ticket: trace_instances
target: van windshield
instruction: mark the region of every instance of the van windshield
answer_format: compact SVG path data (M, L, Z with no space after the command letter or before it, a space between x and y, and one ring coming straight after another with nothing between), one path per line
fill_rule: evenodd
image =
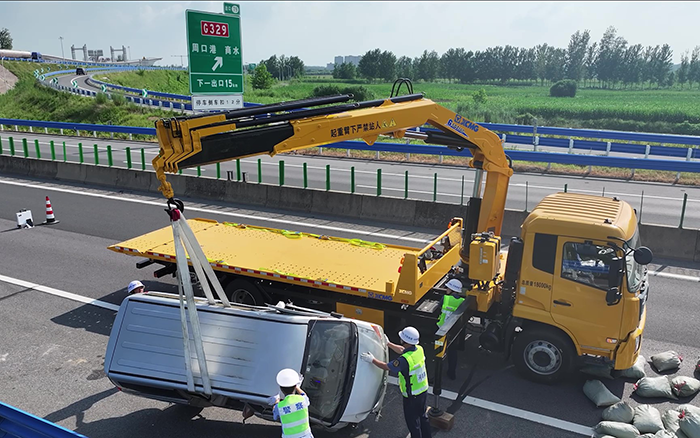
M344 396L349 396L346 383L350 376L349 369L352 356L351 348L354 344L355 335L349 322L331 321L317 321L311 325L307 345L307 352L306 365L302 387L309 398L310 402L309 412L310 416L325 422L332 422L337 413L338 409L345 407Z
M634 252L630 250L625 259L627 280L629 292L635 293L639 290L644 274L644 266L637 263L634 258ZM637 230L631 239L627 242L627 246L634 249L640 247L640 241L639 230Z

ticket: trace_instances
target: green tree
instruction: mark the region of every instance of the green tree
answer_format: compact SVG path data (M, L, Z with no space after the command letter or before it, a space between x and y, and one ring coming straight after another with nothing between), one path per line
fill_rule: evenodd
M256 68L252 80L252 85L254 89L267 89L271 88L273 83L274 83L274 79L266 67L265 63L260 63Z
M304 76L305 66L303 62L299 57L295 56L291 56L288 60L287 64L290 70L293 77L300 77Z
M357 74L357 70L353 63L343 63L338 66L337 64L335 67L332 74L334 79L340 79L351 80L356 78Z
M572 35L568 47L566 54L566 78L577 81L581 80L583 73L584 63L590 38L590 33L588 29L582 32L578 31Z
M651 66L652 71L652 75L657 84L657 87L667 84L671 72L673 52L668 44L665 44L660 47L658 46L654 53Z
M397 60L395 55L390 51L385 51L380 54L378 65L378 70L377 72L378 76L386 81L393 81L396 77L396 71L395 69Z
M280 61L276 55L272 55L271 57L266 60L260 62L259 65L264 64L267 70L272 77L276 78L280 77L281 67Z
M1 29L0 30L0 49L4 49L11 50L13 47L13 41L9 31L7 28L3 28Z
M685 51L681 57L681 64L677 72L677 82L681 85L681 89L685 83L688 82L689 76L689 70L690 64L688 51Z
M464 56L464 48L455 49L450 47L440 58L440 66L439 71L440 77L450 80L459 78L459 72L461 57Z
M426 81L434 81L438 74L439 64L439 56L434 50L429 52L425 49L420 58L416 58L415 64L416 68L415 74L417 79L422 79Z
M700 82L700 46L696 46L693 50L691 55L691 59L689 65L688 81L689 81L691 88L693 82Z
M380 77L380 61L382 53L380 49L376 48L378 49L371 50L365 53L362 57L358 65L358 70L359 74L365 78L372 80Z
M599 80L606 82L609 87L620 79L622 71L622 59L627 46L627 41L622 37L617 35L616 29L611 26L605 32L599 44L598 55L596 65L596 74Z
M413 64L412 59L406 56L402 56L397 60L396 65L396 73L398 77L407 78L412 79L414 76Z

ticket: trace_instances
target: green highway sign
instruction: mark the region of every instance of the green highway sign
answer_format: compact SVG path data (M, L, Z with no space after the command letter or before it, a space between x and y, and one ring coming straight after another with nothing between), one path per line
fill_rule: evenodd
M41 81L44 81L46 77L46 76L42 74L40 77Z
M224 12L225 14L238 15L240 14L240 6L237 4L228 3L224 3Z
M145 89L142 89L142 92L141 93L143 98L147 97L148 93L149 92Z
M77 88L78 87L77 82L74 78L71 82L71 85L75 88Z
M248 70L250 71L254 71L256 69L257 65L256 63L249 63L248 66Z
M190 89L191 95L210 95L243 94L243 67L241 46L240 21L239 16L187 10L186 17Z
M107 87L103 84L101 86L101 90L102 92L106 92L107 91Z

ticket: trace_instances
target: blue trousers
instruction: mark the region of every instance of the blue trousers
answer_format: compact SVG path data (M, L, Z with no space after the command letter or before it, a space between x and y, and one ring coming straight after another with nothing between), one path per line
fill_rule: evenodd
M403 397L403 407L405 420L412 438L431 438L431 428L428 417L426 412L427 408L427 401L428 391L426 391L416 396Z

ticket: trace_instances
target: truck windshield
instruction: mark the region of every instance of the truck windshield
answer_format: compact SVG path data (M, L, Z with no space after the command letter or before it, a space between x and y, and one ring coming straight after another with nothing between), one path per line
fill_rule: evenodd
M345 407L344 397L349 397L346 382L350 378L348 370L350 366L351 350L354 335L350 323L333 321L318 321L310 327L311 332L308 338L307 349L308 353L302 388L310 399L309 415L325 422L331 422L337 414L338 409Z
M634 260L634 254L631 250L626 256L625 260L626 264L626 269L627 281L629 292L635 293L639 290L644 272L644 266L639 264ZM639 230L637 229L634 235L626 244L631 248L638 248L640 244Z

